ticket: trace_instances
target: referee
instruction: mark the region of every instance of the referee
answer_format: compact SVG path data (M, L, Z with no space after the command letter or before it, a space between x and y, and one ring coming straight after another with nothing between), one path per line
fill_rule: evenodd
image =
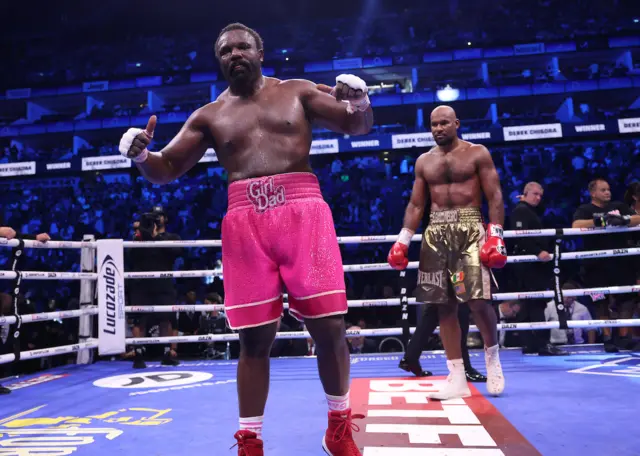
M551 255L548 251L548 244L543 238L524 237L516 239L511 252L515 255L535 255L540 262L514 264L513 271L515 276L514 285L518 290L523 292L547 290L552 284L549 279L553 276L550 265ZM544 191L541 185L536 182L528 182L525 187L520 201L513 210L509 218L509 226L511 230L535 230L542 229L543 225L540 215L543 211L541 204ZM550 343L550 330L538 330L536 331L524 331L520 333L523 354L537 354L541 356L557 356L566 354ZM517 318L518 322L544 322L547 301L543 299L529 299L521 303Z

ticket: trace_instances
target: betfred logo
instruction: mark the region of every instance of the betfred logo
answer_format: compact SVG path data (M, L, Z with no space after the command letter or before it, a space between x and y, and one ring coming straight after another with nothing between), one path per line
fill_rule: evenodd
M469 385L473 397L440 402L428 400L427 395L445 388L446 379L438 377L426 379L354 379L351 390L351 400L354 413L363 413L366 418L358 423L361 431L354 434L359 447L364 450L362 456L435 455L454 454L458 456L480 454L495 456L508 455L528 456L540 454L473 385Z

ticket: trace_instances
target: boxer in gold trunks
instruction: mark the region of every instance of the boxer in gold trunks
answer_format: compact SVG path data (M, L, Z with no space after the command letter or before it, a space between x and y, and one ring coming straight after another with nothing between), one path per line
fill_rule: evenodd
M485 344L485 357L487 369L487 391L493 395L501 395L505 383L499 358L499 348L497 338L497 316L491 305L491 268L501 268L507 263L506 248L503 240L504 204L498 175L490 153L485 147L459 139L457 133L460 123L453 109L447 106L440 106L431 113L431 129L437 146L418 157L415 168L416 176L410 200L406 211L402 230L388 257L389 264L400 271L408 266L408 246L423 217L425 207L430 206L429 223L423 234L418 275L417 301L439 305L440 333L447 357L447 364L450 372L447 385L441 392L432 395L431 399L444 400L469 396L470 392L466 380L460 345L460 328L458 320L458 303L468 303ZM488 199L490 224L485 228L481 212L483 194Z

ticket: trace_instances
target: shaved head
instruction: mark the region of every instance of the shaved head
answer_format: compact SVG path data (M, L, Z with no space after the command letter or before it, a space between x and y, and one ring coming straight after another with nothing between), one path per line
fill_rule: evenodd
M456 114L454 109L449 106L445 105L442 105L437 107L432 111L431 116L432 120L435 117L447 117L455 119L457 118Z
M435 141L438 146L451 146L457 139L457 131L460 124L455 112L450 106L442 105L434 109L431 114L431 131Z

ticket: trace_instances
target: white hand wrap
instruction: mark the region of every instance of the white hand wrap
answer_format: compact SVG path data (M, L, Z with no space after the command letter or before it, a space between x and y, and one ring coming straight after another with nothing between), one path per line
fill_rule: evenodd
M495 224L489 224L488 229L487 237L497 237L501 239L503 239L504 235L503 232L503 228L501 225Z
M348 74L342 74L336 77L336 83L341 83L354 90L361 90L364 94L364 98L357 100L343 100L348 103L347 110L349 114L366 111L370 105L370 100L368 96L368 88L364 80L354 75Z
M398 237L397 242L408 246L410 243L414 234L416 234L414 232L406 228L403 228L400 233Z
M132 146L133 142L138 135L144 131L144 130L137 128L130 128L122 137L119 146L119 151L124 157L132 159L136 163L141 163L147 160L149 152L146 148L136 157L129 157L128 153Z

